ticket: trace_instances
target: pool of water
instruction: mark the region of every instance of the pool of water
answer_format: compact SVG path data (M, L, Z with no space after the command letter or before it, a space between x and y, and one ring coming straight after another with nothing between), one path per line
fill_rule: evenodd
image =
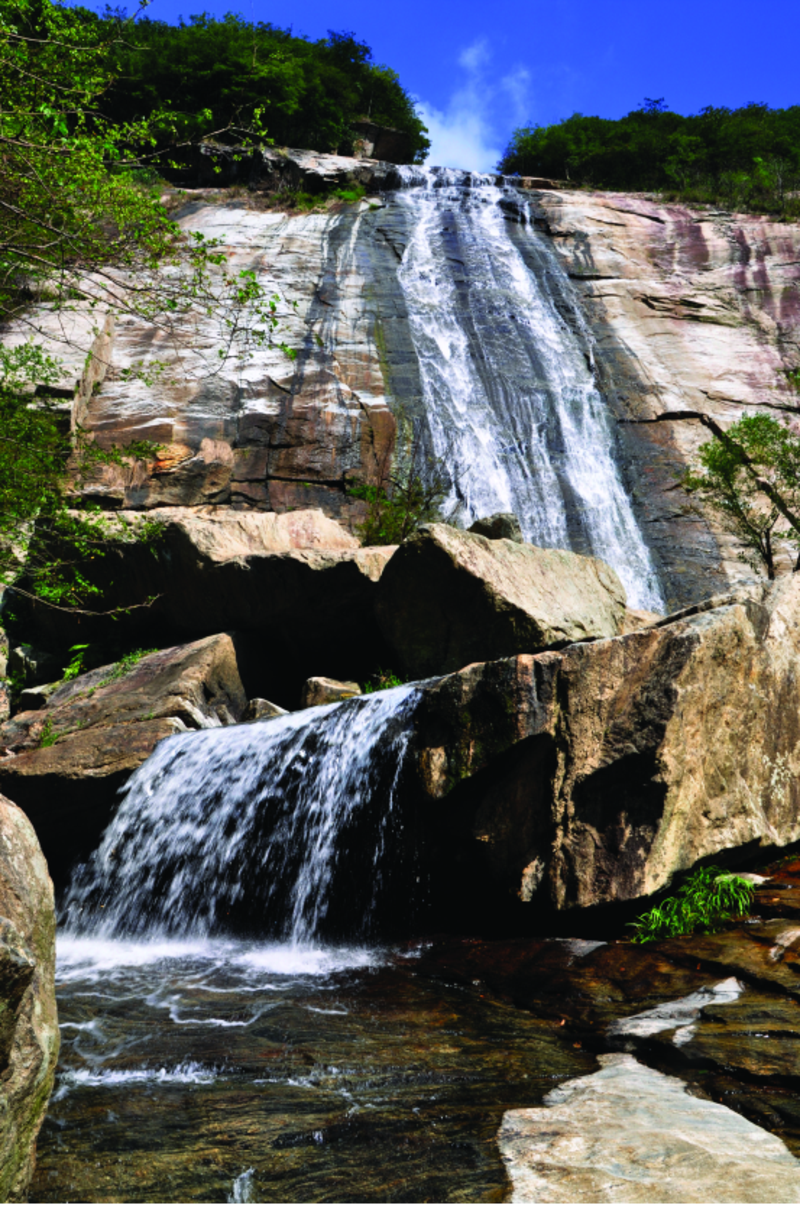
M320 948L219 941L142 943L61 938L58 947L58 990L62 1040L60 1068L48 1116L41 1133L31 1201L487 1201L504 1199L508 1187L494 1137L505 1109L537 1104L560 1080L596 1069L594 1058L561 1036L554 1025L486 995L480 985L432 981L419 972L420 948Z

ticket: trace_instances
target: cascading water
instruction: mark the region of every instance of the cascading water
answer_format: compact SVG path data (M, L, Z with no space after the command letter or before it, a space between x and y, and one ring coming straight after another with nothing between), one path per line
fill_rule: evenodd
M603 558L618 571L632 606L664 611L657 575L618 471L613 426L592 372L591 343L568 278L553 249L529 220L528 203L515 187L495 182L499 178L445 170L402 168L406 186L395 198L408 212L409 241L398 271L420 369L424 407L435 456L448 466L454 485L447 505L467 522L499 510L517 513L526 539L541 546L570 548ZM508 223L509 210L527 220Z
M180 935L183 939L242 928L302 945L332 931L350 936L366 933L380 890L385 837L392 818L394 794L412 731L410 719L418 698L416 687L406 685L345 703L310 709L268 721L177 736L163 742L131 779L124 798L97 851L75 875L63 908L66 931L103 937Z
M585 1071L583 1053L559 1044L557 1032L476 993L415 975L414 955L321 943L369 936L379 925L382 900L406 899L416 881L414 852L396 805L420 695L413 685L268 721L171 737L134 775L97 851L76 873L63 906L58 970L63 1039L59 1084L39 1146L36 1200L343 1199L489 1199L505 1191L501 1164L488 1141L507 1102L531 1104L563 1077ZM633 604L661 609L661 593L615 463L613 429L591 373L591 349L567 279L550 248L531 226L506 223L503 205L525 206L516 190L461 173L407 172L409 187L394 198L407 212L410 240L399 271L418 359L433 450L453 470L453 502L467 520L499 510L514 510L532 542L596 553L616 566ZM359 222L334 256L342 267L356 249Z

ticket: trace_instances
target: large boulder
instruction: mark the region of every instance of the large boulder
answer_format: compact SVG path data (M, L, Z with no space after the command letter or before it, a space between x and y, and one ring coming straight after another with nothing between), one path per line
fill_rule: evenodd
M428 820L440 832L433 876L459 901L511 898L560 909L635 899L665 889L674 875L703 859L735 860L762 848L786 846L800 837L800 575L789 575L768 588L758 585L712 600L625 636L470 667L426 687L416 720L418 769L426 798L438 801Z
M102 590L106 607L128 607L149 598L154 602L115 619L74 616L32 603L30 622L38 624L45 642L62 649L81 642L111 640L124 629L132 642L164 644L233 629L254 636L243 667L248 695L270 698L284 707L298 707L303 681L316 674L339 678L366 678L386 656L374 616L374 600L378 579L395 548L365 548L337 522L312 509L279 515L210 508L166 508L141 515L129 511L121 517L130 525L156 520L163 524L162 536L152 548L124 538L124 527L115 549L88 569Z
M32 825L20 809L0 795L0 1085L0 1200L25 1201L34 1166L36 1139L45 1114L53 1082L59 1046L54 980L55 964L55 915L52 882Z
M506 539L492 539L443 524L425 525L402 544L382 574L376 604L379 624L407 675L420 678L459 669L467 664L620 633L625 611L625 592L615 571L601 561L562 550L544 549Z
M60 686L41 709L19 713L0 727L0 787L27 812L35 826L54 877L60 879L77 857L90 850L107 822L117 791L160 741L175 733L239 722L247 703L238 668L237 652L231 635L221 634L185 645L152 653L126 668L126 662L98 668Z

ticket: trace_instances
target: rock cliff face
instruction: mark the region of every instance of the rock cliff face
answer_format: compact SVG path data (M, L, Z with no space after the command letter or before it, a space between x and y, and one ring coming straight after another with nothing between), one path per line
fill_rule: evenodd
M785 373L800 366L800 226L759 217L660 204L644 197L609 193L561 192L536 194L537 222L555 247L573 281L595 339L595 359L606 399L618 418L645 419L665 411L683 409L703 410L726 425L747 412L762 410L776 415L796 413L800 400ZM711 581L734 580L744 573L731 537L716 529L712 534L675 485L674 476L707 437L696 422L620 427L630 465L630 483L644 512L646 529L673 583L673 600L702 597ZM703 589L704 570L713 572Z
M412 336L400 270L413 233L414 207L404 202L410 190L443 180L386 164L294 153L251 171L250 189L188 193L177 215L184 230L222 239L232 269L253 269L264 286L279 294L280 337L298 353L292 362L278 349L255 348L220 365L217 353L223 336L218 321L203 315L168 334L128 316L96 333L96 358L75 401L75 417L101 441L149 437L163 447L157 461L126 470L105 469L86 491L107 506L137 508L212 504L279 512L316 505L352 524L364 510L345 490L354 477L376 481L396 448L396 417L426 419L419 355ZM753 406L777 413L792 411L798 401L784 374L800 364L800 229L763 219L663 205L641 197L548 189L524 180L508 182L499 201L507 228L534 272L545 270L531 261L530 225L537 226L542 249L554 248L572 283L573 296L558 299L564 323L583 344L614 420L647 419L666 409L701 408L727 422ZM621 425L616 426L617 454L645 538L657 560L668 609L688 604L747 574L730 539L690 508L674 481L701 439L697 424ZM359 181L375 194L355 204L329 203L324 212L296 214L263 208L262 193L285 185L286 171L291 183ZM40 316L65 362L65 390L81 375L82 349L95 319L78 311ZM472 248L461 246L454 233L451 260L465 265L453 288L469 292ZM466 190L491 187L495 178L461 175L456 182ZM127 378L129 368L151 369L163 365L149 380ZM578 531L571 546L586 552Z
M36 1139L43 1120L53 1082L59 1045L54 982L55 962L55 917L52 882L32 825L20 809L0 795L0 1200L25 1201L34 1166Z

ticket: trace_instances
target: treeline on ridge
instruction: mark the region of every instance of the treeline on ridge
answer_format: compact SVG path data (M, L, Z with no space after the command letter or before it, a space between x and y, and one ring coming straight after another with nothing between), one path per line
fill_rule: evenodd
M731 210L775 213L791 219L800 215L800 105L776 110L763 103L752 103L737 109L709 106L689 117L670 111L662 100L650 100L618 120L576 114L551 126L529 126L516 129L497 169L505 173L554 177L587 187L625 191L661 191L671 198L718 205Z
M237 130L261 130L275 144L351 155L357 134L352 123L363 119L404 132L409 162L422 163L430 145L424 125L394 69L373 63L371 48L351 33L329 31L327 38L311 40L265 22L251 22L233 13L219 19L204 13L173 24L144 17L126 22L124 10L107 8L102 17L81 8L82 19L108 38L107 68L113 80L102 101L104 117L115 124L150 119L162 146L223 131L221 141L235 142Z

